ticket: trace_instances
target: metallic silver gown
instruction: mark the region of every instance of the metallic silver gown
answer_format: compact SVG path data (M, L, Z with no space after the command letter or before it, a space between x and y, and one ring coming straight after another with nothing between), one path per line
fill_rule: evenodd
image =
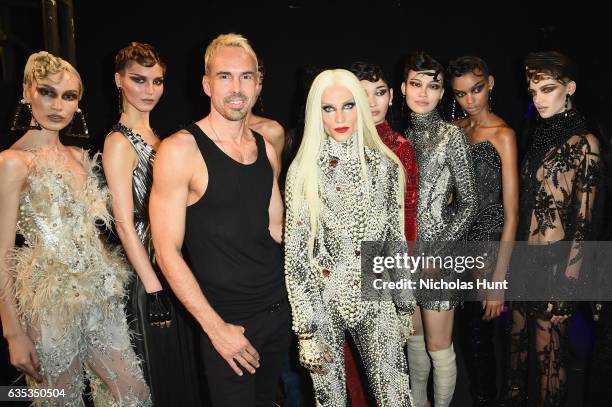
M473 221L478 206L473 164L470 155L470 149L466 136L460 128L442 120L436 110L424 115L412 113L412 127L404 136L414 144L419 168L419 179L417 221L418 240L422 242L434 242L429 254L445 256L451 254L452 243L461 239ZM432 310L446 310L453 309L462 301L459 291L441 290L417 290L415 294L421 307ZM439 270L439 278L454 280L450 270ZM454 211L448 206L452 196ZM421 273L420 278L427 278Z
M345 373L343 347L347 330L352 335L362 359L368 379L379 406L412 406L409 381L400 332L400 324L395 306L392 301L364 300L361 295L361 242L366 241L403 241L399 183L399 167L378 152L365 147L368 182L362 180L358 148L354 137L341 144L329 138L325 141L318 162L318 173L312 175L319 177L321 210L313 257L309 260L308 243L310 232L310 223L305 200L297 208L294 204L296 161L289 169L286 187L285 268L287 286L293 313L293 331L299 335L312 335L322 346L329 348L333 362L326 364L327 374L311 373L317 406L345 407L346 403ZM405 310L413 305L411 298L404 301L395 299L399 310ZM365 188L369 188L369 201L363 200Z

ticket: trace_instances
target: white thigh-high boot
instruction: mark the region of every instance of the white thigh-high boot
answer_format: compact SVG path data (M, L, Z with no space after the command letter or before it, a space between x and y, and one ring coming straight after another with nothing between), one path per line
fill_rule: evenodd
M410 379L412 398L413 396L414 407L423 407L423 406L427 399L427 384L431 367L431 364L429 356L427 352L423 335L419 335L417 336L410 336L407 340L407 351Z
M435 407L446 407L450 405L453 395L456 383L457 370L455 353L452 343L449 348L438 351L429 352L433 363L434 391L434 401Z

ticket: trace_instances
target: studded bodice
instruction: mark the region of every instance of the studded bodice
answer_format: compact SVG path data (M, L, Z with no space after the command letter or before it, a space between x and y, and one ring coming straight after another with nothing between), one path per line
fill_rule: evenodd
M292 205L292 197L296 192L294 182L296 165L292 165L289 171L286 192L287 211L285 249L285 268L290 299L294 311L293 326L296 333L313 332L317 310L321 303L333 305L349 324L360 320L367 311L367 303L361 299L361 242L366 241L403 241L403 226L401 222L401 194L399 190L399 166L380 153L365 146L365 180L362 171L358 148L352 137L348 142L338 143L329 138L325 141L318 162L320 209L312 259L307 252L310 233L310 223L305 201L297 208Z
M94 305L104 299L111 297L120 298L123 294L123 286L129 276L126 266L118 254L109 250L101 239L97 225L109 225L111 218L107 207L109 195L106 188L101 187L97 173L97 157L91 160L84 151L82 160L86 177L84 184L78 188L73 185L74 177L64 164L61 155L54 150L36 151L22 194L21 192L17 232L24 237L25 245L14 250L15 287L18 300L18 312L27 318L41 317L47 307L60 308L68 320L78 309Z
M474 221L470 227L467 234L468 240L483 241L499 240L503 226L504 216L502 200L502 192L501 159L496 149L492 143L488 141L483 141L470 146L475 175L476 185L477 203L478 207Z
M426 241L448 242L457 240L465 233L475 214L477 203L477 197L474 176L474 170L466 137L461 129L442 120L436 111L424 115L412 114L413 126L406 134L406 138L412 141L415 147L419 166L419 191L417 216L419 240ZM452 194L457 209L454 214L447 208Z

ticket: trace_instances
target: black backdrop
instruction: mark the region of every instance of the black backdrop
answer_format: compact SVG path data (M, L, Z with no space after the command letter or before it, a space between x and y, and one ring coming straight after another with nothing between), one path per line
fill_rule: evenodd
M569 5L551 3L547 8L522 1L502 2L426 2L399 0L360 1L336 0L286 1L255 3L174 0L162 2L109 0L102 2L83 1L75 1L75 19L77 50L77 65L85 84L85 95L81 105L86 114L92 136L88 146L94 149L100 148L104 135L118 117L116 91L113 80L113 59L116 51L133 40L154 44L168 65L164 94L152 117L152 123L160 135L165 136L184 124L204 116L208 110L208 100L202 91L203 53L208 42L220 33L236 31L246 36L265 63L266 73L263 95L264 115L276 119L288 128L294 124L299 96L297 90L298 69L308 64L324 67L345 67L355 60L366 60L382 65L389 75L396 90L396 106L400 105L399 74L402 57L417 49L425 50L445 64L452 58L467 54L481 55L488 63L495 77L494 108L515 128L519 128L528 102L521 62L526 53L534 50L557 49L568 54L577 61L585 74L578 84L578 101L583 110L606 120L610 107L610 50L607 45L612 32L600 9L586 2ZM31 40L34 51L42 47L42 30L38 27L40 14L15 14L14 30L20 29ZM19 94L19 81L3 84L0 117L2 134L7 134L8 123ZM7 147L18 135L1 138L1 147Z
M263 93L264 115L277 119L287 128L294 125L298 101L297 80L299 68L309 64L324 67L344 67L356 60L367 60L382 65L391 77L396 91L395 107L400 106L398 69L402 57L414 50L423 49L446 64L450 58L468 54L480 55L488 62L496 80L494 95L494 109L516 129L520 127L529 102L522 70L522 59L528 51L555 49L567 53L581 66L583 75L578 84L577 99L582 110L608 127L612 110L611 97L610 19L600 8L586 1L570 3L546 2L544 7L540 3L523 1L497 2L492 1L436 2L396 0L362 1L337 0L284 1L241 4L236 1L131 1L109 0L101 1L75 0L75 20L77 51L77 66L85 83L85 95L81 104L89 123L91 138L85 145L93 150L100 149L105 134L118 117L116 95L113 79L113 58L117 50L134 40L153 44L168 64L164 95L152 116L152 123L160 135L165 136L184 124L204 116L208 110L208 101L201 89L204 50L209 41L220 33L234 31L245 35L265 62L266 76ZM13 29L24 41L24 48L17 51L20 72L29 52L43 49L42 19L40 9L27 8L9 10ZM0 150L9 146L20 135L9 132L10 120L21 91L21 76L0 82ZM5 342L1 341L0 384L7 384L15 378L15 371L9 368Z

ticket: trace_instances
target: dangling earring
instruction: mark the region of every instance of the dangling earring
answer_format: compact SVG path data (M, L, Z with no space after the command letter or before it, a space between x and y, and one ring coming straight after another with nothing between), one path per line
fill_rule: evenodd
M565 107L565 111L564 115L566 118L568 113L567 113L569 109L569 105L570 97L569 92L567 95L566 93Z
M11 131L36 130L40 130L42 129L40 125L33 116L32 113L31 104L26 102L24 99L21 99L18 104L12 122ZM34 125L32 125L32 121L34 121Z
M492 112L492 89L491 89L488 94L488 111L491 112Z
M74 114L72 120L66 128L64 135L68 137L81 138L89 138L88 132L88 128L82 111L79 107Z
M120 115L123 113L123 101L122 88L120 87L118 87L118 108Z
M392 127L394 123L393 109L392 105L392 101L389 102L389 107L387 111L388 122Z
M457 104L455 99L453 99L451 110L451 121L455 120L456 116L455 117L456 111L456 104Z

